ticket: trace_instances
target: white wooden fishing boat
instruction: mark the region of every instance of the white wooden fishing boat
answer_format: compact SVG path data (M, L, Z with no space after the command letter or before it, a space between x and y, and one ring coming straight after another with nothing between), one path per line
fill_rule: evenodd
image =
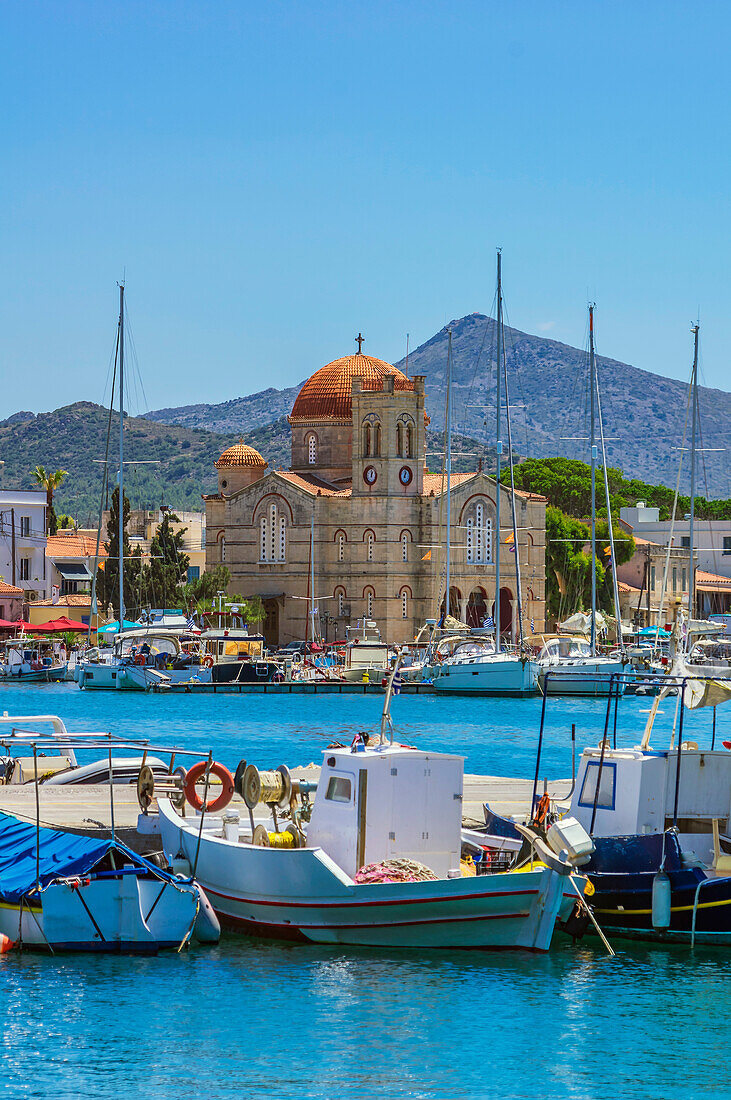
M547 952L558 920L567 919L586 883L563 853L557 856L537 835L531 835L537 860L512 871L464 875L461 831L463 758L389 744L367 747L360 742L351 749L327 749L307 824L311 785L292 781L286 768L263 774L248 765L238 786L250 808L249 820L242 822L239 810L228 810L222 815L183 817L167 798L159 798L159 827L167 859L196 866L196 874L222 924L246 933L321 943L421 948L516 948ZM285 832L280 819L268 817L273 807L290 815Z
M17 683L30 683L59 681L65 679L67 663L60 661L53 655L53 643L43 642L27 637L13 638L3 643L4 649L3 661L0 665L0 679Z

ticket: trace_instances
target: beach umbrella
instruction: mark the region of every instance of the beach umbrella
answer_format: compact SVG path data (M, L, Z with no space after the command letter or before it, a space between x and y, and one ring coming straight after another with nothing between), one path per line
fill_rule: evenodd
M61 616L56 620L52 620L33 628L35 632L52 633L77 632L86 632L88 628L86 624L71 619L66 616Z

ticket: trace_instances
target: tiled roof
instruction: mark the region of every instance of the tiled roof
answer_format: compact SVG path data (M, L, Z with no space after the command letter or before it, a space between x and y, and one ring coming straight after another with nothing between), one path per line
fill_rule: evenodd
M24 592L22 588L19 588L0 580L0 596L6 597L23 596Z
M91 599L89 595L73 594L69 594L58 598L57 606L61 607L65 606L70 607L90 608L91 604ZM47 598L35 601L34 600L33 607L54 605L52 598Z
M381 390L386 375L394 375L394 388L401 391L414 390L414 384L401 371L382 360L359 353L333 361L321 368L306 381L295 401L289 421L324 418L350 419L352 414L351 384L354 377L361 377L363 390Z
M337 497L342 498L351 496L351 488L340 490L332 489L323 484L321 480L315 477L295 473L291 471L277 471L277 475L283 478L290 483L314 496L318 495L330 497Z
M424 476L424 495L432 494L439 495L442 490L442 474L425 471ZM451 476L451 483L452 489L475 476L479 471L457 473L453 472ZM544 502L547 498L538 494L516 489L514 495L523 499ZM446 477L444 483L446 493ZM510 489L505 484L503 488Z
M48 535L46 547L46 556L53 558L85 558L94 557L96 553L96 538L79 534L75 531L69 530L68 532L60 531L55 535ZM99 550L100 558L108 555L101 540Z
M708 588L715 590L726 590L731 591L731 578L714 574L698 569L696 571L696 585L699 589Z
M618 581L618 588L620 592L627 594L627 593L640 592L640 589L625 582Z
M215 464L215 468L238 467L266 467L267 463L261 454L255 449L240 441L223 452Z

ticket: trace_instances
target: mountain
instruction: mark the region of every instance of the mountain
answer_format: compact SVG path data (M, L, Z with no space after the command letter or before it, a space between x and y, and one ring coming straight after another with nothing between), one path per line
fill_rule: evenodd
M512 328L505 328L506 344L513 410L513 445L522 454L537 457L560 455L584 459L588 454L587 431L587 351ZM597 361L602 397L608 462L630 477L674 487L688 395L688 385L599 355ZM443 425L448 331L452 329L454 422L456 431L490 446L494 444L495 390L495 321L477 312L451 322L409 356L408 373L426 376L427 405L434 431ZM205 430L242 433L256 447L253 433L277 422L290 411L300 386L282 390L270 389L221 404L170 408L146 414L151 420ZM719 390L699 388L703 447L724 449L731 430L731 394ZM702 452L698 492L709 497L730 495L726 454L724 450ZM684 477L680 486L688 490L688 477ZM395 365L405 370L404 360Z

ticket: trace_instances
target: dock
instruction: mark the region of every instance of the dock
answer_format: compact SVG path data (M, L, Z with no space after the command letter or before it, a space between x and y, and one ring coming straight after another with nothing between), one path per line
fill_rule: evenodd
M379 681L367 683L344 681L298 681L279 683L268 682L254 683L240 683L235 681L224 683L203 683L194 681L169 684L151 684L148 690L160 694L192 694L205 695L228 694L266 694L277 695L300 694L329 694L384 695L384 690ZM404 682L401 687L401 694L435 694L432 683Z
M95 837L110 837L112 808L109 785L41 785L39 789L40 824L45 827L57 828ZM463 791L463 823L467 826L484 824L483 804L487 802L493 811L504 816L528 814L533 784L531 779L497 777L465 774ZM113 793L115 831L118 838L136 851L144 852L159 848L157 837L139 834L137 828L140 811L134 784L116 784ZM0 811L36 823L35 786L30 783L0 786ZM554 799L564 801L570 793L572 783L570 779L548 780L548 791ZM319 779L320 767L312 765L290 769L294 778ZM235 794L232 805L240 807L242 818L249 814L239 796ZM538 793L543 794L543 780Z

